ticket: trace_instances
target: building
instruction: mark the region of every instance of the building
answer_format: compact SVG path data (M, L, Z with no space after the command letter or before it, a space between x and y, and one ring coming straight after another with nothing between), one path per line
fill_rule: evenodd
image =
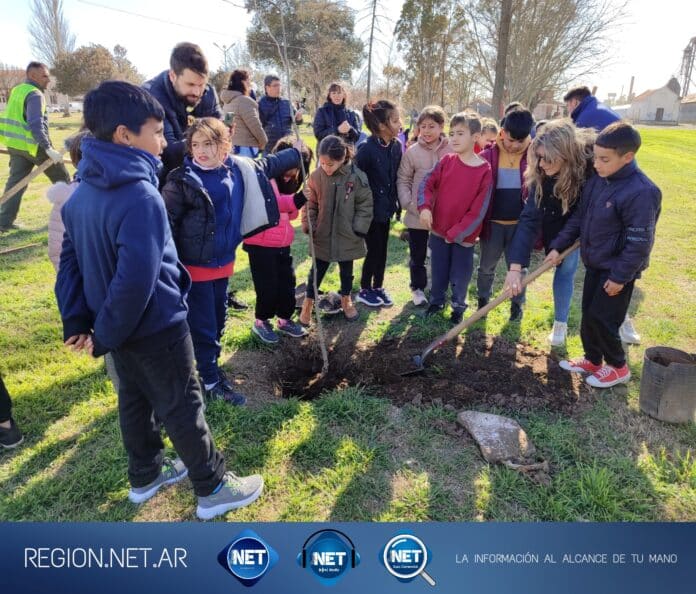
M691 94L683 98L680 104L679 115L679 123L687 123L696 124L696 94Z
M680 102L679 92L675 92L675 88L668 84L658 89L645 91L633 98L627 117L635 123L675 123L679 122Z

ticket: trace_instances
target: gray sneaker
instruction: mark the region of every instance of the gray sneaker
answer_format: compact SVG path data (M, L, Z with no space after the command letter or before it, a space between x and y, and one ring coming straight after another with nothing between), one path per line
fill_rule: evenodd
M217 491L206 497L198 497L197 515L199 519L208 520L225 513L230 510L246 506L255 501L262 493L264 484L261 475L252 475L245 477L239 477L231 472L227 472Z
M161 472L157 478L149 484L143 487L131 487L128 496L130 501L137 504L141 504L154 496L161 487L174 484L184 479L189 472L180 457L173 460L165 457Z

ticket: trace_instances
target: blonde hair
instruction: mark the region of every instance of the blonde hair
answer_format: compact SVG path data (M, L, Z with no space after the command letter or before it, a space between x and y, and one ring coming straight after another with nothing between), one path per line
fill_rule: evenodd
M587 176L592 157L592 145L595 135L592 129L577 128L570 119L559 119L547 122L537 136L533 139L528 150L528 164L524 176L526 187L530 190L535 187L534 199L539 206L543 195L543 181L546 175L539 165L538 148L543 146L547 162L561 161L561 166L553 189L554 195L562 204L562 211L565 215L579 197Z

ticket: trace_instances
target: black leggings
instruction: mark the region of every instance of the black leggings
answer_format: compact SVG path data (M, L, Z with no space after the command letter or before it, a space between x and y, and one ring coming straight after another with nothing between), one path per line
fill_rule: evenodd
M363 265L361 279L361 289L383 288L384 276L387 259L387 251L390 223L388 222L383 223L372 221L365 240L366 241L367 253Z
M339 266L340 282L341 283L340 294L346 296L351 295L353 280L353 260L343 261L338 262ZM317 271L317 289L319 288L331 262L316 259ZM311 267L308 275L306 296L311 299L315 298L313 283L313 269Z
M12 405L10 397L2 378L0 374L0 423L5 422L11 419L11 411Z

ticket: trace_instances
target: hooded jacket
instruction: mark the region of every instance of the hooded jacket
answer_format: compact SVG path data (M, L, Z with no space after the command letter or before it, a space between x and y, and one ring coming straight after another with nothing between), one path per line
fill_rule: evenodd
M619 115L609 107L598 101L595 96L587 96L576 107L570 115L571 119L578 128L594 128L598 133L608 125L621 119Z
M313 123L314 134L318 142L329 135L335 135L344 138L349 144L355 144L359 139L361 127L357 120L356 113L342 105L336 105L327 100L324 105L317 110ZM346 120L350 126L350 130L345 134L338 133L338 126Z
M82 158L78 167L80 183L62 209L65 235L55 290L64 328L64 338L93 331L94 355L98 356L178 327L185 334L187 311L184 297L190 287L190 277L178 260L163 201L157 190L159 160L143 150L85 137L82 142Z
M223 104L223 113L234 113L232 142L234 146L259 148L261 151L266 146L268 139L260 121L258 105L254 99L235 90L222 90L221 97Z

